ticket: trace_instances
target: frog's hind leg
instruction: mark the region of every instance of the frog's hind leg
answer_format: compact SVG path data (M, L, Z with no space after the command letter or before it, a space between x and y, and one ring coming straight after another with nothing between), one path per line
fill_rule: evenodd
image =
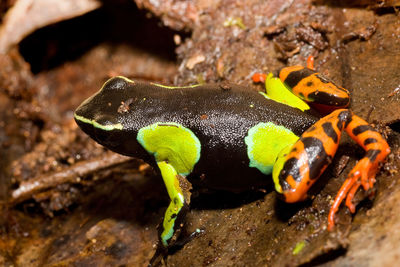
M330 210L328 220L328 229L332 230L334 226L334 216L338 209L342 201L346 198L346 205L353 214L355 211L355 206L351 201L361 184L365 190L372 188L375 181L375 176L379 168L379 163L383 162L388 154L390 153L390 148L385 139L365 121L359 117L353 114L350 114L345 124L345 129L349 136L359 144L366 152L365 156L361 159L351 171L336 196L333 204Z
M379 162L382 162L390 151L389 146L382 136L364 121L349 110L345 109L339 109L321 119L308 129L293 146L281 152L274 166L273 177L275 182L280 184L276 187L283 196L286 202L297 202L305 199L307 191L316 181L331 162L336 152L343 129L366 151L365 157L358 162L351 172L339 191L329 213L328 228L332 229L334 225L334 215L337 211L342 201L347 197L346 205L354 212L354 206L351 201L355 193L361 184L365 190L372 187L375 181L375 175L378 169Z

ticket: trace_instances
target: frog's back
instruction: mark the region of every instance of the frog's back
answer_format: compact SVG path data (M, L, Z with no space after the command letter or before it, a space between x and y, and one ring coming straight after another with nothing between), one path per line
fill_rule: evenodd
M248 146L245 142L245 137L248 136L249 130L262 123L268 123L285 128L299 136L318 119L314 116L306 114L299 110L276 102L266 98L260 93L241 86L233 85L203 85L192 88L187 87L174 89L156 88L161 86L150 86L143 84L141 95L136 95L136 104L133 104L135 111L129 113L131 126L136 129L156 123L175 123L191 130L200 139L201 149L200 158L188 179L197 184L204 184L208 187L235 190L241 190L270 183L270 179L257 169L249 167Z

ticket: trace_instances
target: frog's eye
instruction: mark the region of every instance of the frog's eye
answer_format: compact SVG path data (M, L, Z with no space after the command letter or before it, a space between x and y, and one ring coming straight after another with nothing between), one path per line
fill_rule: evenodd
M102 91L120 90L124 90L132 84L135 83L127 78L121 76L117 76L108 80L103 86Z

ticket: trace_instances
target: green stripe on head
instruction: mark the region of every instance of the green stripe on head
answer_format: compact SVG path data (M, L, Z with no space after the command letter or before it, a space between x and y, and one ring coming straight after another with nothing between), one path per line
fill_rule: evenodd
M96 128L98 128L107 131L117 130L121 130L123 129L123 125L121 123L104 125L99 123L94 120L88 119L82 116L75 114L74 113L74 118L79 121L84 123L89 124Z

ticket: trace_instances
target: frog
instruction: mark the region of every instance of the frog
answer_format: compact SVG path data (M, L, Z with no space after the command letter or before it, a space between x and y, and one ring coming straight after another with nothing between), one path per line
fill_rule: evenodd
M335 227L335 215L343 201L352 213L356 211L352 200L361 185L365 191L373 188L379 167L390 152L390 148L383 136L363 119L354 114L348 107L350 103L350 94L348 90L337 85L314 69L313 60L308 60L306 68L300 65L281 68L277 78L272 74L255 74L252 79L257 82L265 82L266 92L251 90L244 86L228 83L198 84L186 86L170 86L133 80L118 75L106 81L99 91L84 101L74 112L75 121L82 130L98 143L117 153L141 159L151 165L163 179L170 201L160 225L158 250L167 250L176 242L179 231L184 225L184 217L189 208L192 187L204 187L215 190L224 190L239 192L257 189L271 185L271 178L279 197L290 204L307 199L307 193L332 161L338 148L342 132L346 133L365 150L365 156L357 162L338 191L328 215L328 231ZM324 115L318 115L315 110L319 110Z

